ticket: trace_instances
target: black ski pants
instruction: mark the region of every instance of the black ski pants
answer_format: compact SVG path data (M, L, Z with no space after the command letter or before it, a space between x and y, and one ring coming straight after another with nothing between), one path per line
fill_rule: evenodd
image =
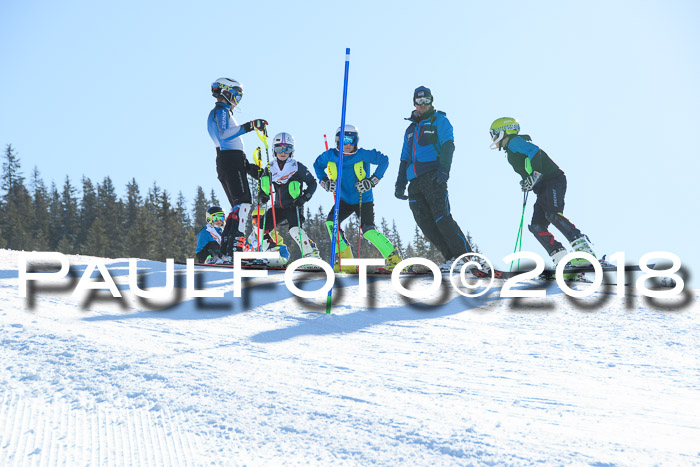
M408 187L409 204L415 220L420 229L427 238L440 252L446 261L472 251L467 239L463 232L450 213L450 207L447 189L447 183L440 184L432 178L433 173L429 173L412 180Z
M339 203L338 222L338 232L346 243L348 243L343 230L341 227L342 222L348 218L352 213L356 214L361 221L361 229L363 233L376 228L374 224L375 213L374 210L374 202L363 202L360 208L360 204L350 204L345 202L341 199ZM329 212L326 221L333 221L335 208L333 207Z
M222 185L228 200L232 207L245 203L251 203L252 198L246 170L247 166L246 156L244 152L240 150L221 150L217 149L216 165L218 178Z
M535 186L534 192L537 196L532 219L529 229L550 255L564 246L547 230L550 224L554 225L566 238L570 242L582 236L582 234L570 220L563 215L567 185L565 174L560 174L550 179L542 181Z
M278 207L274 207L274 218L273 215L272 209L268 209L265 213L264 221L265 225L265 230L268 232L273 230L275 221L276 221L277 228L287 220L288 228L297 227L303 225L305 219L303 215L303 207L297 207L292 205L284 208Z

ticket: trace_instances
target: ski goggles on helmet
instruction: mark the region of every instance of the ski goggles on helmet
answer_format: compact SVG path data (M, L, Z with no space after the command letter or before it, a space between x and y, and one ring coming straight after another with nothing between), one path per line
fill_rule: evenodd
M229 103L237 105L241 100L243 95L243 91L241 87L237 86L231 86L219 83L214 83L212 86L212 91L214 95L219 94L223 95L224 97Z
M216 222L221 221L219 222L224 222L225 218L224 213L215 213L210 216L212 222Z
M276 144L274 147L274 152L278 154L284 153L288 154L291 154L294 150L294 149L293 145L286 143L279 143L281 144Z
M426 97L420 97L414 98L414 104L419 105L427 105L432 104L433 100L432 96L428 96Z
M357 135L353 135L347 134L344 137L343 144L346 145L356 145L357 141Z

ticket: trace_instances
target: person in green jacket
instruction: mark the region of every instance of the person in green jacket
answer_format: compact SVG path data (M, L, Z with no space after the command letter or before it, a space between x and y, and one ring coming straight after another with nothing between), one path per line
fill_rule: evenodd
M531 223L528 228L550 256L555 267L568 251L547 229L552 223L569 241L574 251L588 253L595 257L590 241L563 213L565 204L565 195L567 187L567 180L565 174L553 160L538 146L533 144L530 136L519 134L520 126L516 118L504 117L495 120L490 127L490 135L493 142L491 149L505 150L508 162L521 177L520 185L523 192L533 191L537 196ZM589 263L584 259L578 258L571 261L571 266L585 266Z

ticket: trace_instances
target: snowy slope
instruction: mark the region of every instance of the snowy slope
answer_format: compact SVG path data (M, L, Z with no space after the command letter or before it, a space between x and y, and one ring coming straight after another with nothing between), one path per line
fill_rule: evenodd
M37 290L32 301L18 297L17 251L0 251L0 465L270 465L307 463L321 465L463 465L560 464L691 465L700 463L700 335L698 291L692 289L679 299L647 300L630 287L626 300L602 290L586 300L570 299L551 283L545 299L501 299L497 290L477 299L467 299L445 287L438 298L420 304L405 300L392 289L388 278L373 278L368 300L357 296L357 277L341 276L336 284L334 314L323 313L323 300L299 300L285 288L282 273L244 282L244 298L233 298L231 270L202 269L202 287L225 290L225 298L149 303L137 300L128 292L128 263L124 259L104 260L125 297L117 300L105 292L91 298L70 296L73 288ZM165 264L144 261L139 264L149 287L165 284ZM90 257L70 256L71 263L79 276ZM310 285L319 288L324 281L314 276ZM428 279L416 278L411 287L419 287Z

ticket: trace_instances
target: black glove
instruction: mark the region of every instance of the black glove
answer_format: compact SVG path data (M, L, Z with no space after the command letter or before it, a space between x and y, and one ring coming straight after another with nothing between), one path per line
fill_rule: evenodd
M270 199L270 196L261 191L259 194L259 201L263 204L267 204Z
M441 166L433 173L433 178L437 183L442 184L446 183L449 178L449 171L445 168Z
M336 182L335 180L331 180L327 177L325 177L319 182L322 188L326 191L335 193L336 189Z
M295 199L293 203L295 207L301 207L307 202L311 199L311 195L309 193L305 192Z
M266 134L266 127L269 123L263 119L256 119L245 123L244 122L243 127L246 132L250 132L256 129Z
M541 173L535 171L524 179L520 181L521 189L524 193L532 190L541 177Z
M395 197L401 200L407 200L408 198L407 194L406 196L405 193L405 187L402 187L396 186L395 193Z

